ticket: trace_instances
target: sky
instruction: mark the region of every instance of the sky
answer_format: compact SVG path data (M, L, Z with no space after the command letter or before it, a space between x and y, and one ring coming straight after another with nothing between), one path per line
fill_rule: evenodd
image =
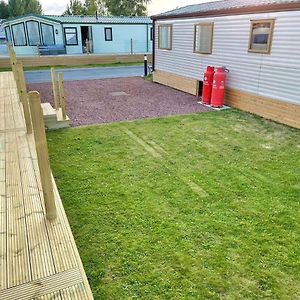
M148 6L148 11L149 15L152 15L160 13L174 9L178 7L187 6L185 5L195 4L214 1L212 0L152 0L152 1ZM63 13L66 7L66 6L69 2L69 0L40 0L40 1L42 5L44 14L54 14L54 15Z

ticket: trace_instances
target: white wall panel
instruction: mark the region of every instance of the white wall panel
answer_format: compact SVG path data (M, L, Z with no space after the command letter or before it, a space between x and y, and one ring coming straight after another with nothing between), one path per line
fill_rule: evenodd
M160 20L156 22L156 48L155 65L156 69L175 73L179 75L185 76L197 79L202 79L204 71L207 65L222 66L226 66L230 71L228 78L228 86L233 88L258 94L276 99L300 104L300 11L288 12L268 13L208 18L180 19ZM275 18L275 24L271 54L257 54L248 52L248 46L250 31L250 20L270 19L268 18ZM213 51L211 55L193 53L194 33L194 24L202 22L214 22L214 34ZM158 31L158 24L173 24L173 40L172 51L157 49Z

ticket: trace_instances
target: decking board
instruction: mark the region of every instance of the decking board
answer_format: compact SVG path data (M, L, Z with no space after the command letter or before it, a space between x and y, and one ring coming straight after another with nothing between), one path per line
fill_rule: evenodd
M22 108L19 99L15 83L11 72L0 73L0 299L44 299L93 299L92 295L75 242L53 177L54 192L58 216L56 220L48 221L46 217L38 165L33 135L27 135L25 125Z

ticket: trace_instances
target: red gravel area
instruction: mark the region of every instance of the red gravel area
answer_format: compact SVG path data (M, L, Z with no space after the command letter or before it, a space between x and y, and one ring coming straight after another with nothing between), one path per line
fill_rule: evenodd
M76 126L101 123L107 123L120 121L181 114L186 114L203 111L210 111L210 109L197 103L197 98L193 96L162 85L150 82L138 77L132 77L128 78L108 79L95 80L73 81L65 82L65 92L67 113L72 122L72 126ZM53 100L52 87L51 83L44 83L42 84L28 84L28 90L35 90L39 91L43 102L50 102L53 106Z

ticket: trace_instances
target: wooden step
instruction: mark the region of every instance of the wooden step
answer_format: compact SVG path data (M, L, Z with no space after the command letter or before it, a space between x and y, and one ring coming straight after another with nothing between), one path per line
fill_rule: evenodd
M62 114L61 108L57 111L52 107L50 103L42 103L42 107L43 111L45 126L47 130L54 130L71 127L70 126L70 120L68 116L67 115L66 120L63 119Z
M59 129L66 128L70 127L70 119L67 115L65 120L63 119L62 114L61 108L57 111L56 112L56 120L54 121L53 122L51 118L51 121L47 121L47 125L45 121L45 124L48 130L55 130Z
M54 108L52 107L50 103L43 103L41 104L42 108L44 117L44 120L49 119L55 119L56 121L57 117L56 112Z

